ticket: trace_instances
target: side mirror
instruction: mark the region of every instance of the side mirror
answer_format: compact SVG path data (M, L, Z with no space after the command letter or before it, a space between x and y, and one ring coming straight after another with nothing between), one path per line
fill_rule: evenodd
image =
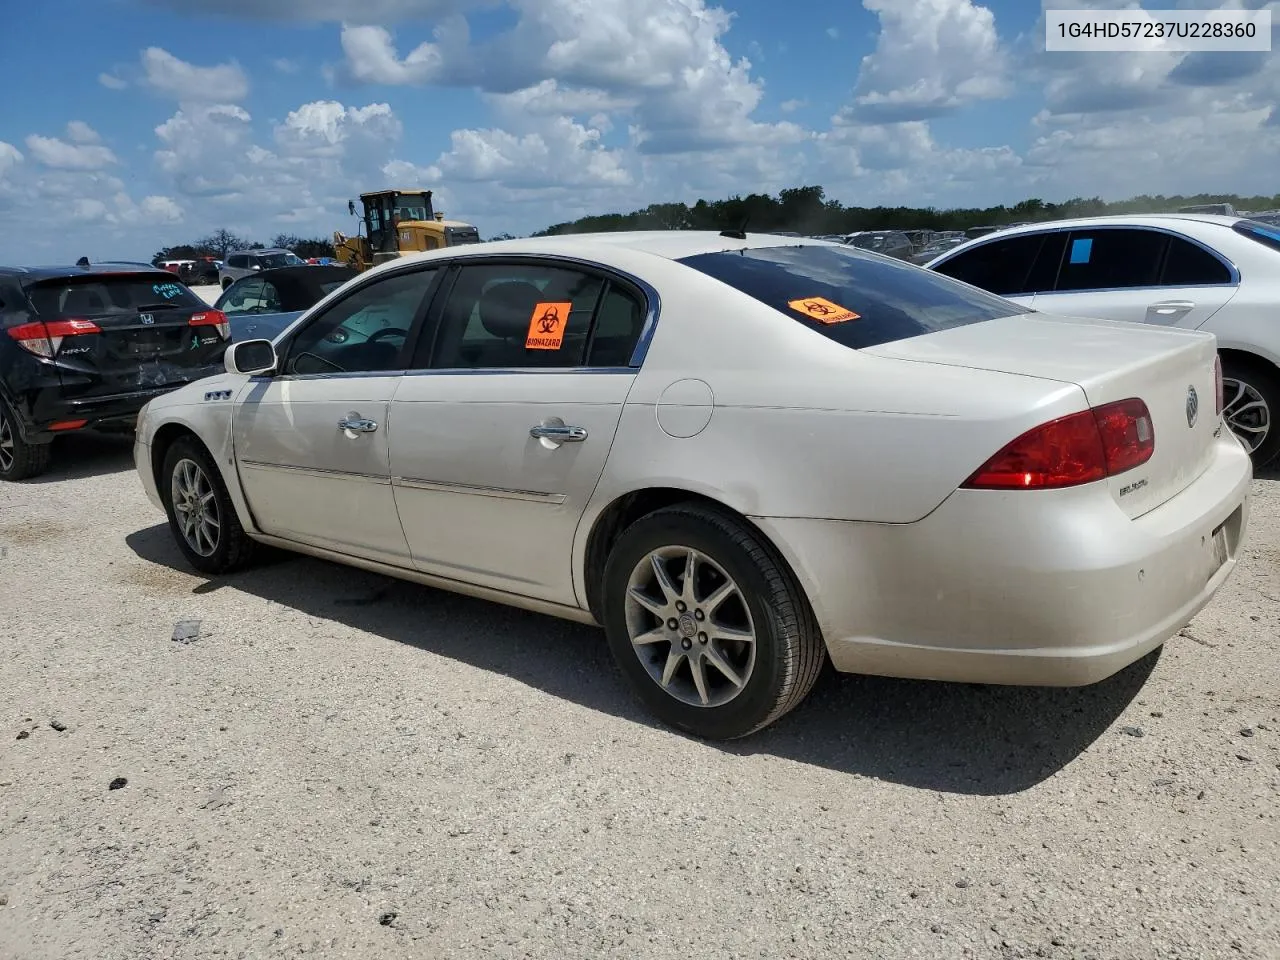
M230 343L224 354L224 366L228 373L254 376L269 373L275 370L278 362L274 346L270 340L261 339Z
M255 271L259 271L262 269L260 264L255 263L251 265L251 269Z

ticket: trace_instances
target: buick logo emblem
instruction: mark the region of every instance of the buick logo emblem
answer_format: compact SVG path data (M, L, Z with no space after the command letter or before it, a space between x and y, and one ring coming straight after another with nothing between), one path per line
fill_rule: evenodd
M1186 401L1186 416L1188 427L1194 427L1198 419L1199 401L1197 392L1193 386L1188 386Z

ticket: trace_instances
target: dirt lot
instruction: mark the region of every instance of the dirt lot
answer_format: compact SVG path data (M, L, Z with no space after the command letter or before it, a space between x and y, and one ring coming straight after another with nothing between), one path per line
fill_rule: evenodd
M0 491L0 956L8 960L229 957L826 957L1276 958L1280 936L1280 665L1280 480L1259 479L1247 556L1217 601L1162 652L1107 682L1082 690L1022 690L828 676L803 708L766 733L729 749L690 741L650 724L621 687L597 631L293 557L214 583L191 574L140 489L122 442L65 437L48 477ZM197 620L199 636L174 641L175 622Z

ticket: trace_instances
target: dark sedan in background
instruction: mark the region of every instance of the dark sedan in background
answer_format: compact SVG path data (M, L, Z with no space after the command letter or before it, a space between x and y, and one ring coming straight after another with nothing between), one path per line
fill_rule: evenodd
M308 265L268 269L240 279L227 288L215 303L215 308L226 314L230 323L232 340L272 339L306 310L357 275L357 270L344 266L325 266Z
M228 336L227 317L201 299L171 273L153 266L110 263L91 265L85 259L73 267L0 267L0 481L20 480L42 473L49 465L52 440L60 434L86 429L132 432L140 408L155 396L220 371Z

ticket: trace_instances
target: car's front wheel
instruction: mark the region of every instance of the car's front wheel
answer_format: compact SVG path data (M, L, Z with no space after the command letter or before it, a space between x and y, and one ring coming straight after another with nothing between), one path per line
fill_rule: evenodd
M214 575L231 572L247 565L252 558L256 544L244 531L221 476L205 448L191 436L175 441L165 455L159 486L172 532L181 551L191 565L201 572Z
M604 574L604 617L607 638L617 664L638 698L662 721L696 736L712 739L736 739L765 727L796 707L811 690L825 661L825 647L806 596L772 546L746 524L718 510L690 504L662 509L635 522L622 533L610 554Z
M27 479L43 473L50 465L51 444L31 444L23 438L15 417L4 401L0 399L0 480L15 481Z
M1224 420L1251 455L1256 467L1266 466L1280 455L1280 425L1274 420L1280 411L1280 374L1260 361L1245 360L1232 357L1223 361Z

